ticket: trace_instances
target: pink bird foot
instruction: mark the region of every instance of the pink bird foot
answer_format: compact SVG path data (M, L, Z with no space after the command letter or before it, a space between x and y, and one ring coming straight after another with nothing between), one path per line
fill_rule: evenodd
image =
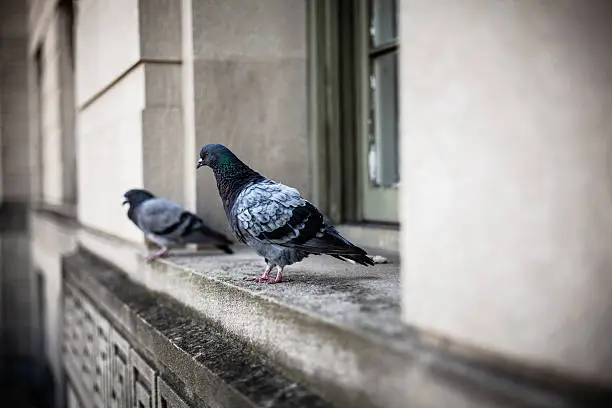
M269 278L261 276L256 276L258 277L245 278L245 280L249 281L253 281L259 283L266 283L269 279Z
M268 281L269 279L269 275L271 270L271 266L267 266L262 276L253 277L249 278L244 278L245 280L252 281L259 283L264 283Z
M147 255L146 261L149 263L159 258L163 258L167 256L169 252L168 249L162 249L162 250L149 255L148 257Z
M290 279L285 277L277 278L279 277L272 279L271 278L264 282L270 284L274 284L279 283L286 282L290 281Z
M275 284L288 281L291 280L282 276L283 268L279 267L277 274L275 278L270 278L269 276L271 269L269 265L262 276L253 277L249 278L245 278L245 280L252 281L259 283Z
M267 279L266 283L271 284L281 283L282 282L289 281L289 279L283 277L283 268L279 266L277 266L278 269L276 277L273 279Z
M278 283L290 281L290 279L285 277L283 277L277 278L279 277L273 278L266 277L260 276L256 276L258 277L244 278L244 279L248 281L253 281L259 283L275 284Z

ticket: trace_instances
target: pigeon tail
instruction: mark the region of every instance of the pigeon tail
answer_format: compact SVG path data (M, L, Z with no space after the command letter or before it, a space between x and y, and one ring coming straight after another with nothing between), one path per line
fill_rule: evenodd
M233 242L224 235L206 226L200 218L192 214L191 215L189 223L182 234L182 238L186 243L201 244L211 244L228 253L234 253L232 252L227 252L228 248Z
M331 254L331 256L332 256L343 261L345 261L350 260L363 266L371 266L375 265L375 262L368 256L364 254L348 255L339 255Z
M335 228L328 226L323 236L311 239L298 247L308 252L315 254L324 254L329 255L344 261L350 260L364 266L372 266L376 264L369 256L368 258L366 251L361 248L354 245L339 234Z
M188 232L183 236L183 240L187 243L200 244L210 244L224 246L232 244L230 240L222 234L208 228L204 226L197 229L192 230Z
M372 266L376 263L367 255L366 251L361 248L354 245L343 237L334 229L334 230L328 232L323 238L333 238L336 244L337 240L342 241L342 250L338 250L328 253L330 255L338 259L345 261L350 260L364 266Z

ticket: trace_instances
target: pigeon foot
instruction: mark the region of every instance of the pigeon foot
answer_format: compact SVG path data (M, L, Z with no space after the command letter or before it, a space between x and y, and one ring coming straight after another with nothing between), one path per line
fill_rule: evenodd
M269 275L271 270L271 266L269 265L268 265L265 270L263 275L261 276L254 277L248 278L244 278L245 280L252 281L259 283L264 283L268 281L269 279Z
M284 277L283 276L283 268L279 266L278 265L278 269L276 277L273 279L267 279L266 283L271 284L281 283L282 282L289 281L289 279Z
M261 276L256 276L258 277L245 278L245 280L249 281L253 281L257 283L266 283L269 279L269 278Z
M271 284L275 284L279 283L286 282L290 281L290 279L285 277L278 278L278 277L273 279L269 279L264 283Z
M146 261L149 263L159 258L163 258L167 256L169 252L170 251L166 248L165 248L160 251L154 253L147 256Z

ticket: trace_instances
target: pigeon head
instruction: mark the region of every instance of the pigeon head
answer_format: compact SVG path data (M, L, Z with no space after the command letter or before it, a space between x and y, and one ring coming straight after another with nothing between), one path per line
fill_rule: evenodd
M122 206L129 203L131 207L136 206L147 200L151 199L155 197L153 194L146 190L142 189L132 189L128 191L123 195L125 199L122 204Z
M227 212L236 197L247 184L258 181L265 178L244 163L232 152L225 146L221 144L207 144L200 150L200 158L197 163L197 169L204 166L208 166L212 169L217 182L217 186L225 208Z
M240 162L236 156L225 146L221 144L206 144L200 151L200 158L197 163L196 169L199 169L200 167L207 166L215 170L221 167L229 167Z
M197 163L196 169L199 169L200 167L207 166L211 168L218 179L239 178L249 177L250 176L257 173L244 163L230 150L225 146L221 144L207 144L200 150L200 158Z

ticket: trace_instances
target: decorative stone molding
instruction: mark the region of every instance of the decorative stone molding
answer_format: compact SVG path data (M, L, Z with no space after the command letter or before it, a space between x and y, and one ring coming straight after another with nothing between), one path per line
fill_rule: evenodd
M168 384L162 379L158 378L157 384L157 388L158 408L188 408L188 404L176 394Z
M85 395L73 396L69 395L68 401L84 401L83 406L92 408L119 407L153 408L157 406L159 392L157 388L157 372L138 353L130 344L87 298L80 290L67 283L64 287L64 359L70 383L75 385ZM181 401L175 392L164 382L164 400Z
M130 349L130 384L129 382L132 405L132 407L154 407L156 403L157 388L157 375L153 368L146 363L133 349Z
M117 408L129 405L129 390L126 386L130 374L129 365L130 346L126 339L115 330L111 328L110 339L110 362L109 397L110 407Z

